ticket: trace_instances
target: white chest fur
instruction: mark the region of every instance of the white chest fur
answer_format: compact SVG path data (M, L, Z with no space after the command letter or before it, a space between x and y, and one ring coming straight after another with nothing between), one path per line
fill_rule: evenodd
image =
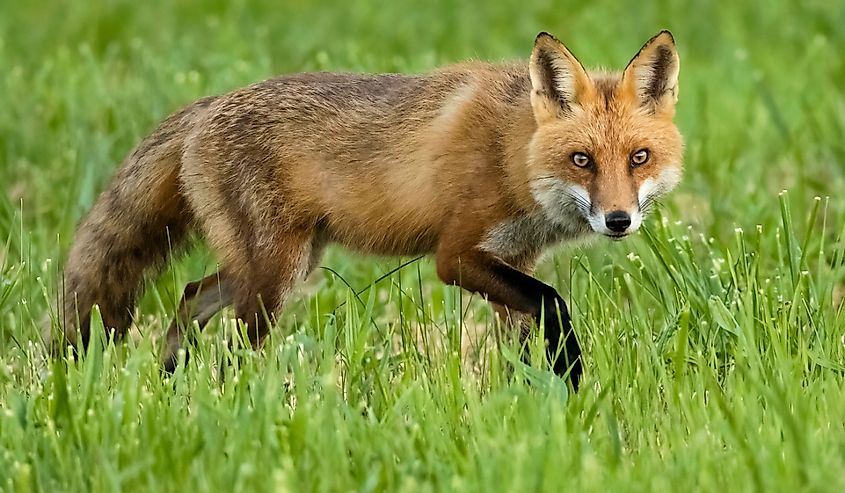
M480 249L504 259L532 257L558 242L577 239L590 232L589 226L579 218L574 218L570 221L552 221L542 210L506 220L496 225L489 230L484 240L480 245Z

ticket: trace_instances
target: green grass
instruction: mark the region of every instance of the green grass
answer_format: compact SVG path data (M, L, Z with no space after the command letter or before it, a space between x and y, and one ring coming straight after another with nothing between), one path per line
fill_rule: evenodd
M137 2L5 2L0 9L0 341L0 491L442 491L622 491L842 491L845 486L845 240L845 61L845 3L819 0L803 2L584 2L372 3L359 0L319 2ZM172 314L183 284L214 267L214 256L201 248L149 283L134 336L116 345L99 340L78 360L47 361L38 335L51 313L60 265L77 223L122 158L165 114L201 95L218 93L279 73L309 70L418 71L465 58L501 59L527 56L537 30L554 31L586 64L621 67L648 37L664 26L673 30L683 59L678 122L687 140L685 181L636 238L620 243L598 240L589 247L560 247L541 266L539 275L567 297L585 353L584 390L569 396L538 361L532 368L518 365L510 345L499 351L482 334L493 318L484 302L438 282L430 259L410 264L355 298L348 285L361 290L408 259L375 259L331 249L320 270L289 305L263 351L228 350L222 340L235 334L230 311L213 321L186 367L163 379L156 361L158 337Z

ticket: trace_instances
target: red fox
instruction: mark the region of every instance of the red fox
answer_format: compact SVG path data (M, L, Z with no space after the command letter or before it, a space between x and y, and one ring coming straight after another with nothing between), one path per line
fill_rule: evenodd
M162 363L172 370L187 325L196 320L202 327L218 311L232 303L254 346L261 342L293 286L317 266L326 244L337 243L362 252L383 255L435 254L437 274L443 281L483 295L499 309L542 323L553 369L577 386L582 373L581 354L564 301L555 289L530 275L543 249L596 232L617 240L637 231L655 198L677 185L682 173L682 138L673 121L678 94L679 59L671 33L664 30L649 40L621 73L586 71L576 57L550 33L538 34L528 63L463 63L421 75L374 75L339 73L304 73L273 78L221 96L202 98L170 116L130 154L79 227L64 270L63 343L87 344L91 307L98 303L105 326L119 336L128 328L144 275L161 266L167 256L200 233L219 256L220 271L188 285L168 334Z

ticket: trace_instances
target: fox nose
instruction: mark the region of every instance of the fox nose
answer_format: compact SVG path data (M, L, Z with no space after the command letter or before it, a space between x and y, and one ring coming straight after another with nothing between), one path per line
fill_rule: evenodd
M605 224L609 230L615 233L622 233L626 231L631 224L631 216L625 211L618 210L608 213L605 217Z

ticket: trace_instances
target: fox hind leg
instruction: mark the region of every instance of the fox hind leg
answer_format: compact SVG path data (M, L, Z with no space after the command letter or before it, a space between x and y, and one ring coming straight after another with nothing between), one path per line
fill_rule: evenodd
M220 272L188 284L176 315L169 328L162 359L165 370L172 371L176 368L178 351L183 345L186 331L194 319L202 329L212 316L224 307L234 304L237 318L245 324L247 338L254 348L258 348L271 327L275 313L279 310L297 282L304 278L314 260L311 238L306 233L273 234L273 241L255 241L248 252L232 252L231 248L223 254L229 261Z
M245 264L238 269L231 271L237 279L233 284L233 297L237 318L243 321L246 326L248 339L253 347L257 348L266 336L271 326L275 314L282 306L298 282L305 278L313 261L313 235L304 232L287 231L274 232L262 241L254 242L251 255Z
M205 238L218 257L228 299L234 306L236 315L246 326L246 335L252 345L256 348L268 333L273 318L297 283L304 278L312 259L313 247L319 232L318 220L310 217L308 212L296 208L288 193L284 182L279 182L276 168L261 162L250 164L259 156L264 156L264 146L253 147L248 139L235 146L213 133L200 134L184 151L183 164L180 176L183 186L187 191L188 201Z
M169 372L174 371L177 364L177 357L179 348L183 347L191 322L196 321L202 330L215 313L232 304L232 291L228 277L224 272L216 272L200 280L189 283L186 287L175 316L169 327L162 356L163 368Z

